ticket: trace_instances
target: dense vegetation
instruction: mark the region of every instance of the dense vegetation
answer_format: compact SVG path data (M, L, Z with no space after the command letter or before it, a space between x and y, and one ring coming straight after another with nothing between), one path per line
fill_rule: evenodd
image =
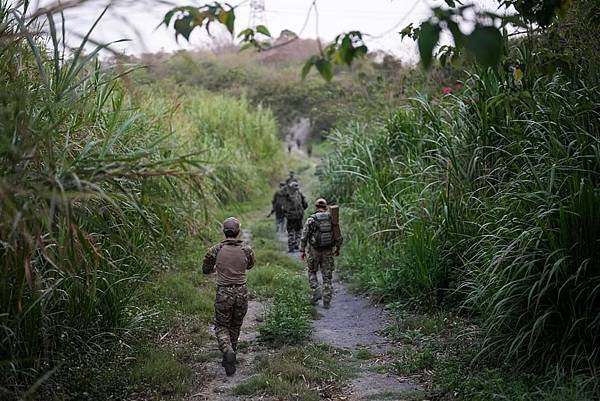
M583 2L570 10L570 14L545 32L530 32L527 37L507 42L503 68L468 67L462 90L439 98L415 97L411 104L391 114L385 123L352 124L329 135L336 149L327 159L322 181L326 195L347 206L346 227L349 232L345 255L346 270L360 288L387 302L401 301L426 310L462 308L462 312L479 318L482 342L476 359L496 361L494 367L506 363L525 371L579 372L594 378L600 365L600 276L597 268L600 264L600 123L599 74L594 45L585 47L599 10L596 2ZM574 47L556 46L556 40Z
M218 237L218 222L230 210L256 209L285 165L280 139L299 118L308 118L313 141L329 132L322 149L331 149L321 168L321 195L343 204L346 244L343 250L342 271L359 289L388 304L400 317L388 333L393 338L409 338L415 347L402 347L390 371L402 375L430 369L443 395L458 394L464 399L585 400L598 396L600 357L600 83L597 32L598 3L590 0L571 5L567 15L502 42L501 65L483 68L467 58L454 65L435 65L428 71L403 65L391 56L356 59L348 70L335 64L336 79L327 83L312 75L300 82L300 68L317 44L309 40L261 53L222 49L216 56L203 51L142 56L128 61L150 65L123 75L122 61L100 64L94 51L85 54L86 36L80 48L67 50L51 16L46 23L49 35L35 35L37 20L25 22L3 2L0 12L0 395L25 399L35 393L68 399L84 390L93 400L156 391L160 396L183 395L198 378L189 366L215 357L207 349L215 283L196 272L204 247ZM236 393L319 398L317 388L347 375L335 350L303 344L310 334L311 309L299 264L282 255L271 226L264 222L252 225L260 266L248 275L253 297L270 300L259 339L282 352L257 359L257 374L234 389ZM143 336L188 329L193 333L184 344L158 344ZM451 342L433 340L430 335L446 330Z
M30 33L37 21L24 25L18 18L22 9L10 10L4 1L0 9L0 390L3 396L34 392L44 381L74 367L86 355L139 335L139 330L153 313L138 299L156 272L171 268L174 252L193 237L210 238L217 226L213 211L219 206L247 200L267 189L281 168L282 151L273 114L260 108L251 109L245 99L233 99L196 90L192 92L176 86L158 83L150 87L125 88L129 81L120 81L118 72L96 62L96 51L85 54L82 46L71 51L66 50L51 18L49 42Z
M439 92L439 88L427 82L452 86L460 75L456 67L436 68L434 73L427 74L420 70L403 68L400 61L390 56L381 56L379 62L367 58L357 63L349 70L340 67L335 81L327 82L312 74L304 80L300 80L300 69L305 58L317 48L313 40L300 40L290 45L262 53L247 51L239 52L237 48L223 48L215 54L205 51L188 52L182 51L175 54L147 55L130 61L147 63L150 68L136 72L135 77L139 82L153 82L157 80L168 80L189 88L199 88L236 97L244 96L255 105L263 105L272 110L279 124L282 137L289 134L289 128L300 118L308 118L311 124L309 137L318 141L327 130L356 118L363 120L378 118L382 112L391 111L403 104L408 96L413 96L420 90Z

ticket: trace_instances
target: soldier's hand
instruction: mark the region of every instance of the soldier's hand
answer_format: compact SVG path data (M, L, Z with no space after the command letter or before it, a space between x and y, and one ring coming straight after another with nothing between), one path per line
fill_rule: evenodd
M303 262L305 259L305 253L306 252L302 251L300 253L300 258Z
M336 248L336 250L334 254L336 257L340 256L340 248Z

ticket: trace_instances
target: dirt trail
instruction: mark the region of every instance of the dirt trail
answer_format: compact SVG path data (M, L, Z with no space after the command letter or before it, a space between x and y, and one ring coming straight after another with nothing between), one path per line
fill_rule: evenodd
M319 318L313 322L313 338L317 341L325 343L335 347L347 350L356 355L360 352L368 357L358 368L358 373L356 378L352 380L349 390L349 400L382 400L403 399L402 396L420 390L419 386L405 378L394 375L378 373L374 370L388 359L387 355L392 349L392 345L379 332L385 328L387 318L384 312L380 307L370 304L366 298L352 294L338 276L334 274L334 295L330 309L324 309L321 304L317 307Z

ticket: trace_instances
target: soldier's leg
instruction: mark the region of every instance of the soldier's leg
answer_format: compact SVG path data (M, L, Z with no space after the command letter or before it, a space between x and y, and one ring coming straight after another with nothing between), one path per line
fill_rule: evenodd
M288 252L293 252L294 248L295 234L294 224L294 220L288 220L287 226L288 238Z
M328 307L331 301L333 293L332 282L332 278L334 266L334 257L332 251L325 251L321 256L321 265L320 265L323 283L323 302L324 306Z
M307 263L308 271L309 285L311 289L311 298L313 303L316 303L321 297L321 292L319 286L318 278L317 277L318 265L314 256L314 252L312 251L307 254Z
M234 352L237 352L237 346L241 328L244 318L247 312L248 306L248 295L246 286L241 287L235 287L237 292L233 309L231 323L229 329L229 333L230 339L232 346Z
M219 287L217 289L215 305L215 333L219 348L224 353L233 350L230 339L229 330L232 317L234 299L229 292L227 288Z
M295 233L295 237L294 246L296 250L299 250L300 246L300 242L301 238L302 229L301 225L299 225L296 230Z

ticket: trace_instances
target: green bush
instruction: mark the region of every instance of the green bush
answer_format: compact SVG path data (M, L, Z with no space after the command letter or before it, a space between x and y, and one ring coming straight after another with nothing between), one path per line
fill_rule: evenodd
M275 295L272 304L268 307L264 324L259 327L260 336L261 340L271 342L278 344L292 344L299 343L309 338L312 331L311 316L312 307L309 302L308 295L308 287L307 280L303 277L299 275L291 276L281 274L278 280L281 284Z

